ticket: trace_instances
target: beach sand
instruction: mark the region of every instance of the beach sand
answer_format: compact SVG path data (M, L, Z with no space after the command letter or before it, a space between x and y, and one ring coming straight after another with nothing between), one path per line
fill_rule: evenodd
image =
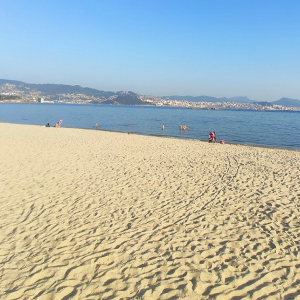
M211 144L204 142L99 131L0 123L0 299L242 299L300 299L300 152L247 146Z

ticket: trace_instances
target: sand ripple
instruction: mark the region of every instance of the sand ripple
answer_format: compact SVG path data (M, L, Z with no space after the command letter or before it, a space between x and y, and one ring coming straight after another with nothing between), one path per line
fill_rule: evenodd
M223 299L300 299L300 152L229 145L213 145L196 141L189 141L94 131L6 124L0 123L0 291L1 299Z

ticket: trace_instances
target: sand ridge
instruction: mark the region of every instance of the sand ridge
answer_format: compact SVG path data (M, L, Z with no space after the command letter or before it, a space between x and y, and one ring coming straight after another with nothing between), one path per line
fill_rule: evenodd
M0 293L2 299L300 299L300 171L300 152L247 146L210 144L204 142L144 136L109 132L0 123Z

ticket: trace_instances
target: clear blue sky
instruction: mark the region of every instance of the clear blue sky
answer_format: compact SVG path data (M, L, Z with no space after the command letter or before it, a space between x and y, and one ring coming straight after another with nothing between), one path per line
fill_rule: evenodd
M247 96L251 99L271 101L285 97L300 99L300 0L135 0L50 0L26 1L17 0L7 1L1 0L0 13L1 42L0 59L0 78L18 80L30 83L58 83L85 86L107 91L129 91L160 96L167 95L205 95L218 97Z

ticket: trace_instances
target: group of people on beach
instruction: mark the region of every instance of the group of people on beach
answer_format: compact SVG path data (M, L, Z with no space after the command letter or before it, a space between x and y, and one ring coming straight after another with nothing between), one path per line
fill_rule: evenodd
M216 141L216 133L215 131L211 131L210 133L209 131L209 143L215 143ZM179 129L181 133L182 131L184 132L189 130L189 127L185 124L183 125L179 125ZM164 131L165 127L165 125L162 125L162 131ZM220 141L223 142L224 144L224 141Z
M215 131L211 131L209 134L209 142L211 143L215 143L216 141L216 133ZM179 129L181 133L182 131L184 132L189 130L189 127L185 124L183 125L179 125ZM162 131L164 131L165 125L162 125Z
M54 127L60 127L63 121L64 120L59 120L59 121L55 123ZM50 123L48 123L44 126L47 127L51 127Z
M216 133L215 131L211 131L210 133L209 131L209 143L216 143ZM183 125L179 125L179 128L180 132L184 132L189 131L189 127L185 124ZM98 129L99 126L97 122L96 122L94 127L96 128L94 129ZM162 127L162 131L164 132L165 126L163 123ZM54 127L59 127L60 125L59 123L59 126L54 125L56 126ZM221 141L222 144L224 144L224 141ZM127 126L129 127L130 125L128 124ZM46 125L47 126L49 123ZM60 121L62 121L61 119ZM58 124L57 122L56 124Z

